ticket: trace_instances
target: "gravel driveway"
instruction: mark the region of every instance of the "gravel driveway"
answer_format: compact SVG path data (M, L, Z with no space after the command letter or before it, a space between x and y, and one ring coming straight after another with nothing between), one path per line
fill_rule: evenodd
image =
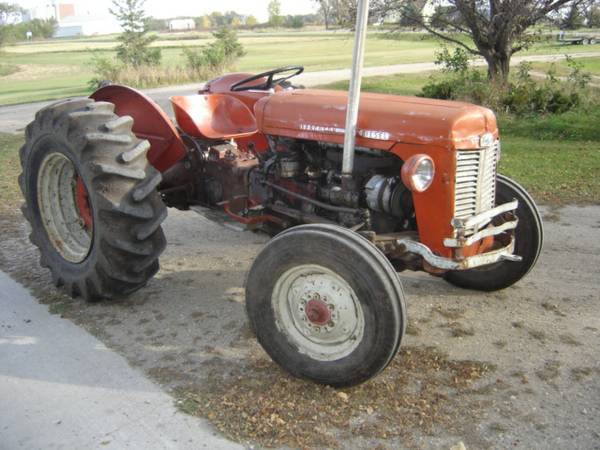
M600 264L600 206L570 207L559 209L544 208L546 245L535 270L520 283L504 291L486 294L457 289L439 279L423 274L401 274L408 298L409 332L403 344L404 350L382 376L362 387L337 392L292 379L277 369L257 345L248 328L244 310L244 278L252 260L267 239L265 235L238 231L212 223L194 212L171 211L165 226L169 242L159 275L145 288L124 300L91 304L61 296L50 284L49 273L37 266L38 254L27 241L27 229L17 216L6 229L7 237L0 244L0 267L31 288L41 302L90 331L178 398L183 410L210 418L222 432L240 441L277 445L338 445L355 449L380 445L384 448L448 447L463 441L468 448L600 448L600 313L598 268ZM415 405L399 404L393 424L387 420L390 404L415 397ZM307 434L289 434L297 423L308 424ZM296 416L309 408L309 416ZM298 419L285 420L285 412Z

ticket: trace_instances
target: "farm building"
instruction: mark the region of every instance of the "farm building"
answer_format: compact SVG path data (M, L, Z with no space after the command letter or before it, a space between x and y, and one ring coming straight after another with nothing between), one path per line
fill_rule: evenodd
M184 31L196 29L196 25L194 19L188 18L182 19L173 19L168 21L168 27L170 31Z
M63 37L86 36L120 33L122 29L118 22L111 18L96 18L92 16L72 16L64 19L59 22L58 27L55 33L55 37Z
M106 9L106 5L102 3L96 3L79 0L70 1L51 1L40 3L32 7L27 13L27 19L55 19L58 23L54 37L65 37L86 36L119 33L123 30L116 19L110 15Z

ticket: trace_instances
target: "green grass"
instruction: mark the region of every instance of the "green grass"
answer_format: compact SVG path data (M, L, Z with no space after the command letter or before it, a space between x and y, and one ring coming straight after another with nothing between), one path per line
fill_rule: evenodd
M1 64L0 65L0 77L10 75L19 71L19 67L15 65Z
M566 61L563 60L552 63L538 62L532 63L532 69L537 71L546 72L553 66L558 76L565 76L569 74L570 70ZM595 76L600 76L600 57L594 57L592 58L579 58L575 61L582 64L582 69L583 71Z
M23 137L19 135L0 133L0 211L6 209L14 209L16 205L20 202L21 195L17 181L18 174L20 173L20 166L18 154L18 150L23 142Z
M362 89L367 92L371 92L398 95L406 95L413 96L420 92L424 83L429 77L430 73L425 72L417 74L399 74L388 76L368 77L363 79L362 85ZM348 90L349 86L349 81L340 81L331 84L320 86L320 88L325 89Z
M89 93L88 82L93 76L91 62L93 49L103 55L113 55L116 44L116 35L79 38L55 39L44 41L26 42L6 47L0 57L3 64L21 67L19 75L6 76L0 73L0 105L61 98L68 95L85 95ZM336 69L350 67L353 41L353 35L345 31L325 33L321 31L240 32L240 40L247 54L238 61L236 70L254 72L287 65L303 65L309 71ZM432 61L440 43L426 33L402 33L392 36L387 33L371 32L367 41L365 66L374 66ZM187 46L199 47L213 40L209 32L179 34L159 34L155 45L162 49L163 65L182 65L186 62L181 49ZM528 53L533 54L563 54L568 52L599 51L600 45L575 47L564 47L550 41L537 43Z
M86 83L94 76L90 64L92 58L91 49L95 49L101 55L112 55L115 42L105 40L73 39L23 44L6 48L1 60L7 64L26 66L28 70L23 71L20 77L0 78L0 104L10 104L60 98L66 95L84 95L90 92ZM303 65L308 70L323 70L345 68L351 66L352 44L352 35L345 32L332 34L287 32L276 34L244 34L240 38L247 54L239 60L235 69L241 71L255 72L288 65ZM375 35L367 40L365 65L370 66L429 61L433 60L436 44L432 39L418 42L382 39ZM211 40L203 38L194 40L164 40L157 42L161 45L163 65L185 65L182 47L203 45Z
M502 135L502 158L500 162L500 172L522 183L532 194L536 200L551 204L584 203L600 204L600 146L600 141L558 141L554 140L542 141L528 137L515 136L506 131Z

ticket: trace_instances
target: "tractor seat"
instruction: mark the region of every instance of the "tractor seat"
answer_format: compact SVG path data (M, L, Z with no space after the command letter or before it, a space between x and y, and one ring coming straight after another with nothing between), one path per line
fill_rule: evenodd
M243 102L232 96L219 94L204 95L174 96L170 98L178 126L188 135L199 138L213 140L224 140L249 136L257 133L257 125L255 117L250 110Z

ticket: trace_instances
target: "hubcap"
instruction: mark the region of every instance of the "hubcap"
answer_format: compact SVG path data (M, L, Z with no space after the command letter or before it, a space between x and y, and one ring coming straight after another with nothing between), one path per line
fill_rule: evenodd
M348 355L358 347L364 334L364 316L359 300L351 286L338 274L327 268L316 265L300 265L286 271L276 282L272 296L272 303L277 327L300 352L320 361L332 361L340 359Z
M38 204L41 218L50 242L56 251L66 260L73 263L81 263L87 256L92 246L92 218L85 186L77 173L71 160L62 153L54 152L47 155L42 162L39 170L37 182L37 192Z

